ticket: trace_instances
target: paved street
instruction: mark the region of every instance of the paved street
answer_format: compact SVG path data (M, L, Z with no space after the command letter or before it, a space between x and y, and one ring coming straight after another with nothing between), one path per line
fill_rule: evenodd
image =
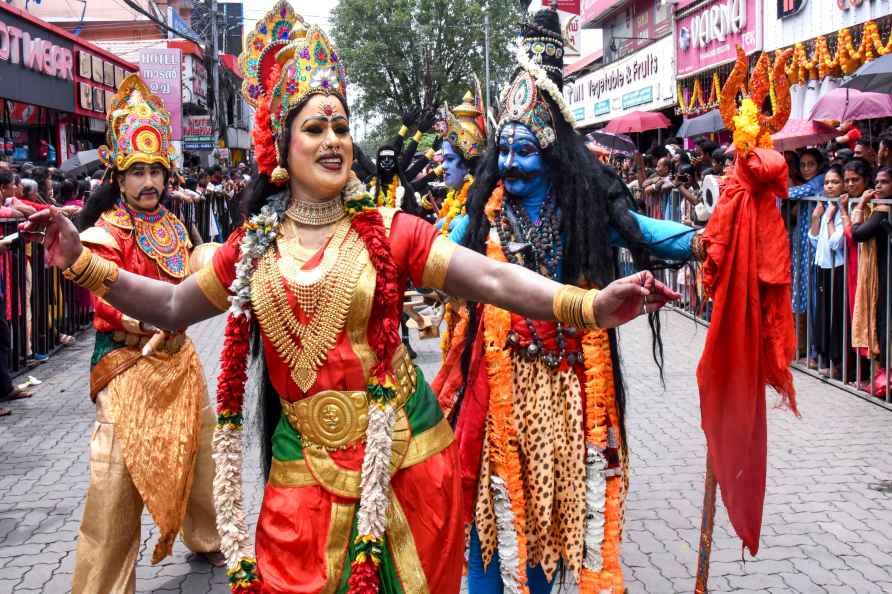
M784 411L769 409L769 474L762 544L758 559L741 562L741 548L720 508L717 518L710 585L712 592L892 593L892 498L892 413L797 373L802 420ZM694 371L706 330L677 315L665 315L663 334L666 350L665 391L650 358L650 336L645 323L637 322L623 331L621 341L629 393L628 422L632 467L623 552L629 593L667 594L692 592L702 492L705 443L700 429ZM76 538L88 478L87 450L94 408L87 396L87 370L93 339L88 336L31 373L43 381L32 400L11 403L12 416L0 419L0 593L64 593L69 591ZM157 566L150 566L147 557L158 536L145 514L142 551L138 569L138 593L227 593L225 573L192 558L179 542L172 556ZM222 335L223 317L192 329L213 387ZM260 485L257 474L246 470L248 509L259 509ZM436 340L422 343L421 362L430 375L437 363Z

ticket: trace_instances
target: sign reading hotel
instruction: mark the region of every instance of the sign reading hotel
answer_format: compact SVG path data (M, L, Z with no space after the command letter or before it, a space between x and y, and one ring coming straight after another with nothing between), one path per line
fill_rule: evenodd
M166 109L171 115L172 140L182 140L182 83L181 50L177 48L147 48L140 51L139 56L140 75L149 87L152 92L160 97Z
M762 36L761 11L757 7L762 5L762 0L715 0L697 9L682 15L676 22L676 42L677 72L678 76L690 75L712 67L733 61L736 57L736 46L741 45L746 53L750 54L762 49Z
M608 120L630 110L650 111L672 106L675 101L675 73L671 58L673 38L668 36L628 57L608 65L579 79L572 84L565 85L564 94L580 128Z

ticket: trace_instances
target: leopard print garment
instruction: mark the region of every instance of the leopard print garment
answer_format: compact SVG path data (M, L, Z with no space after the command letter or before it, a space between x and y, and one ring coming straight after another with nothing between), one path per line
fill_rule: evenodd
M584 550L583 536L585 515L585 448L583 430L583 390L575 373L571 371L554 371L538 360L528 361L514 352L512 356L515 382L514 409L519 436L519 447L526 503L528 558L530 565L540 564L550 580L561 558L577 580L581 569ZM489 449L485 439L475 514L484 563L488 564L497 548L495 518L489 486L490 480Z

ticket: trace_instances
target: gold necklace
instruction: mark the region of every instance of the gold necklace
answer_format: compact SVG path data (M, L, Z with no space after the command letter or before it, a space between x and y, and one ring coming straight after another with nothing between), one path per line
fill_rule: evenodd
M333 199L320 203L295 200L285 212L286 216L298 223L309 226L326 226L334 223L346 216L341 195Z
M307 392L316 381L318 370L335 344L348 316L354 290L364 266L363 258L364 242L352 228L346 226L345 237L339 243L336 237L326 248L326 258L329 252L336 254L336 262L322 279L300 277L303 272L290 258L285 250L268 250L261 259L252 280L252 304L261 328L282 360L290 369L292 378L301 391ZM289 303L289 293L296 298L296 308Z

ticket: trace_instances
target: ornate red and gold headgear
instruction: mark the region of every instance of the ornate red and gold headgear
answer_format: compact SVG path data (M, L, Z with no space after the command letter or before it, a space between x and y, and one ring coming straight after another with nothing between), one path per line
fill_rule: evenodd
M773 148L771 135L781 130L788 120L791 110L790 82L784 66L793 50L786 50L775 59L774 67L770 69L768 54L764 53L760 56L752 75L747 83L748 66L747 57L743 49L737 45L737 60L733 69L721 90L720 112L725 125L733 133L733 142L738 152L745 155L753 148ZM770 96L772 112L770 116L762 113L762 106L766 98ZM739 93L743 93L743 99L738 107L737 98Z
M308 26L285 0L281 0L257 25L246 41L246 47L238 60L247 74L242 89L245 99L256 108L254 137L255 151L260 172L269 175L274 183L283 184L289 177L277 152L275 139L281 132L290 112L299 107L310 97L317 94L336 95L346 107L346 74L339 55L324 32L316 26Z
M462 103L452 108L446 108L446 130L442 138L447 141L466 159L472 159L481 155L486 147L486 125L483 110L483 102L479 83L475 77L476 87L476 96L470 90L464 95Z
M176 151L171 142L171 123L169 114L160 98L152 94L145 82L136 74L131 74L124 80L108 106L106 139L108 143L98 149L99 158L107 166L123 172L135 163L160 164L171 170Z

